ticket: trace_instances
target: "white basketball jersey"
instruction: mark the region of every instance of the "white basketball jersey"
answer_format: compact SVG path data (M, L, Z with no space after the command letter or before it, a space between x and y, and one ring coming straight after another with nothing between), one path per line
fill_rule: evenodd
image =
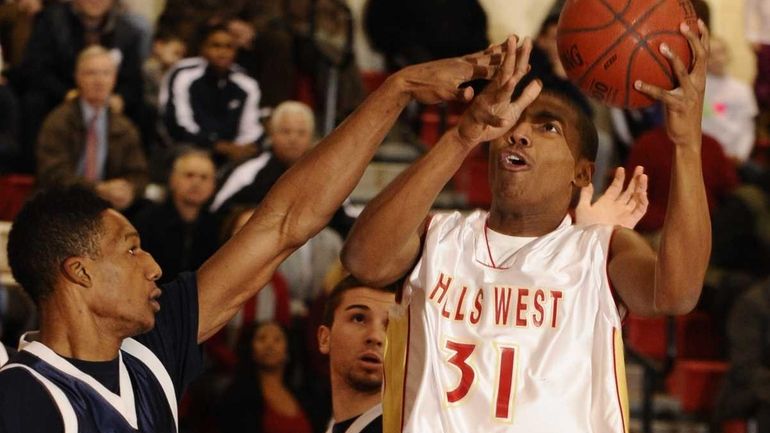
M391 313L386 354L384 432L430 433L507 432L526 433L627 433L627 409L621 331L621 319L609 284L606 267L612 226L576 227L568 216L555 231L531 241L497 264L492 259L486 233L487 211L477 211L467 216L456 213L434 215L426 234L423 255L406 282L400 305Z

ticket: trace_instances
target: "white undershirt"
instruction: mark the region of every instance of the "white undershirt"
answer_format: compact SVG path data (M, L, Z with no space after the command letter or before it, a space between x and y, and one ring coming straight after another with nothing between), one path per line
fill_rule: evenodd
M494 263L498 265L508 260L514 254L524 246L536 238L537 237L523 237L506 235L495 231L487 226L486 229L486 234L488 242L489 252Z

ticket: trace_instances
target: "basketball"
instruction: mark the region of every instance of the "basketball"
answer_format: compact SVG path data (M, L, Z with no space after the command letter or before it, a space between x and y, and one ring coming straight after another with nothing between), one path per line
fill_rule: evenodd
M653 104L654 100L633 88L634 82L638 80L670 90L677 86L676 76L667 58L660 53L659 46L665 41L688 67L692 62L692 54L687 40L678 29L684 20L697 35L697 14L689 0L567 0L561 12L557 29L557 40L559 55L569 79L585 93L607 105L630 108L644 107Z

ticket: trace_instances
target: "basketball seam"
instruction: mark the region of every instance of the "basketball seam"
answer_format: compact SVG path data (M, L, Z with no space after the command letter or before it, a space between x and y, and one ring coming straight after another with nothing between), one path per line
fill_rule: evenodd
M672 88L677 84L674 76L669 69L655 54L654 50L651 49L647 41L651 38L662 35L678 35L678 33L674 31L660 31L658 32L650 33L644 36L640 42L644 42L637 45L637 49L635 49L633 54L635 55L635 51L639 48L643 48L649 52L655 62L660 68L661 70L668 79ZM630 90L630 76L632 61L629 61L629 65L627 69L626 96L626 105L628 105L628 101Z
M620 21L620 23L626 26L625 32L618 37L615 42L608 47L604 52L597 56L593 63L590 64L586 70L576 81L580 86L584 82L587 76L601 61L605 56L622 42L624 38L628 36L632 32L634 32L634 28L644 23L644 22L654 11L659 6L665 2L663 0L659 0L656 4L649 8L631 27L626 22L622 20L616 15L616 20ZM605 1L601 0L599 1L613 13L616 12ZM637 37L641 36L637 33L636 33Z
M613 10L613 16L609 23L600 25L596 27L579 28L569 29L564 29L560 30L559 34L564 35L576 33L589 32L606 29L607 28L614 24L617 20L616 16ZM631 4L631 0L627 0L626 4L619 13L621 15L626 13Z

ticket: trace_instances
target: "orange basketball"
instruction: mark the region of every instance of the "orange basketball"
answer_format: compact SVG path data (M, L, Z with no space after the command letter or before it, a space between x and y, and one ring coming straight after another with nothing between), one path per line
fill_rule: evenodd
M608 105L632 108L650 106L655 101L633 88L635 80L640 80L667 89L674 89L677 85L677 80L668 59L659 52L660 43L666 42L687 66L692 63L692 55L687 40L679 31L680 23L684 21L697 33L697 17L690 0L567 0L562 10L558 24L557 41L560 58L570 80L590 96Z

